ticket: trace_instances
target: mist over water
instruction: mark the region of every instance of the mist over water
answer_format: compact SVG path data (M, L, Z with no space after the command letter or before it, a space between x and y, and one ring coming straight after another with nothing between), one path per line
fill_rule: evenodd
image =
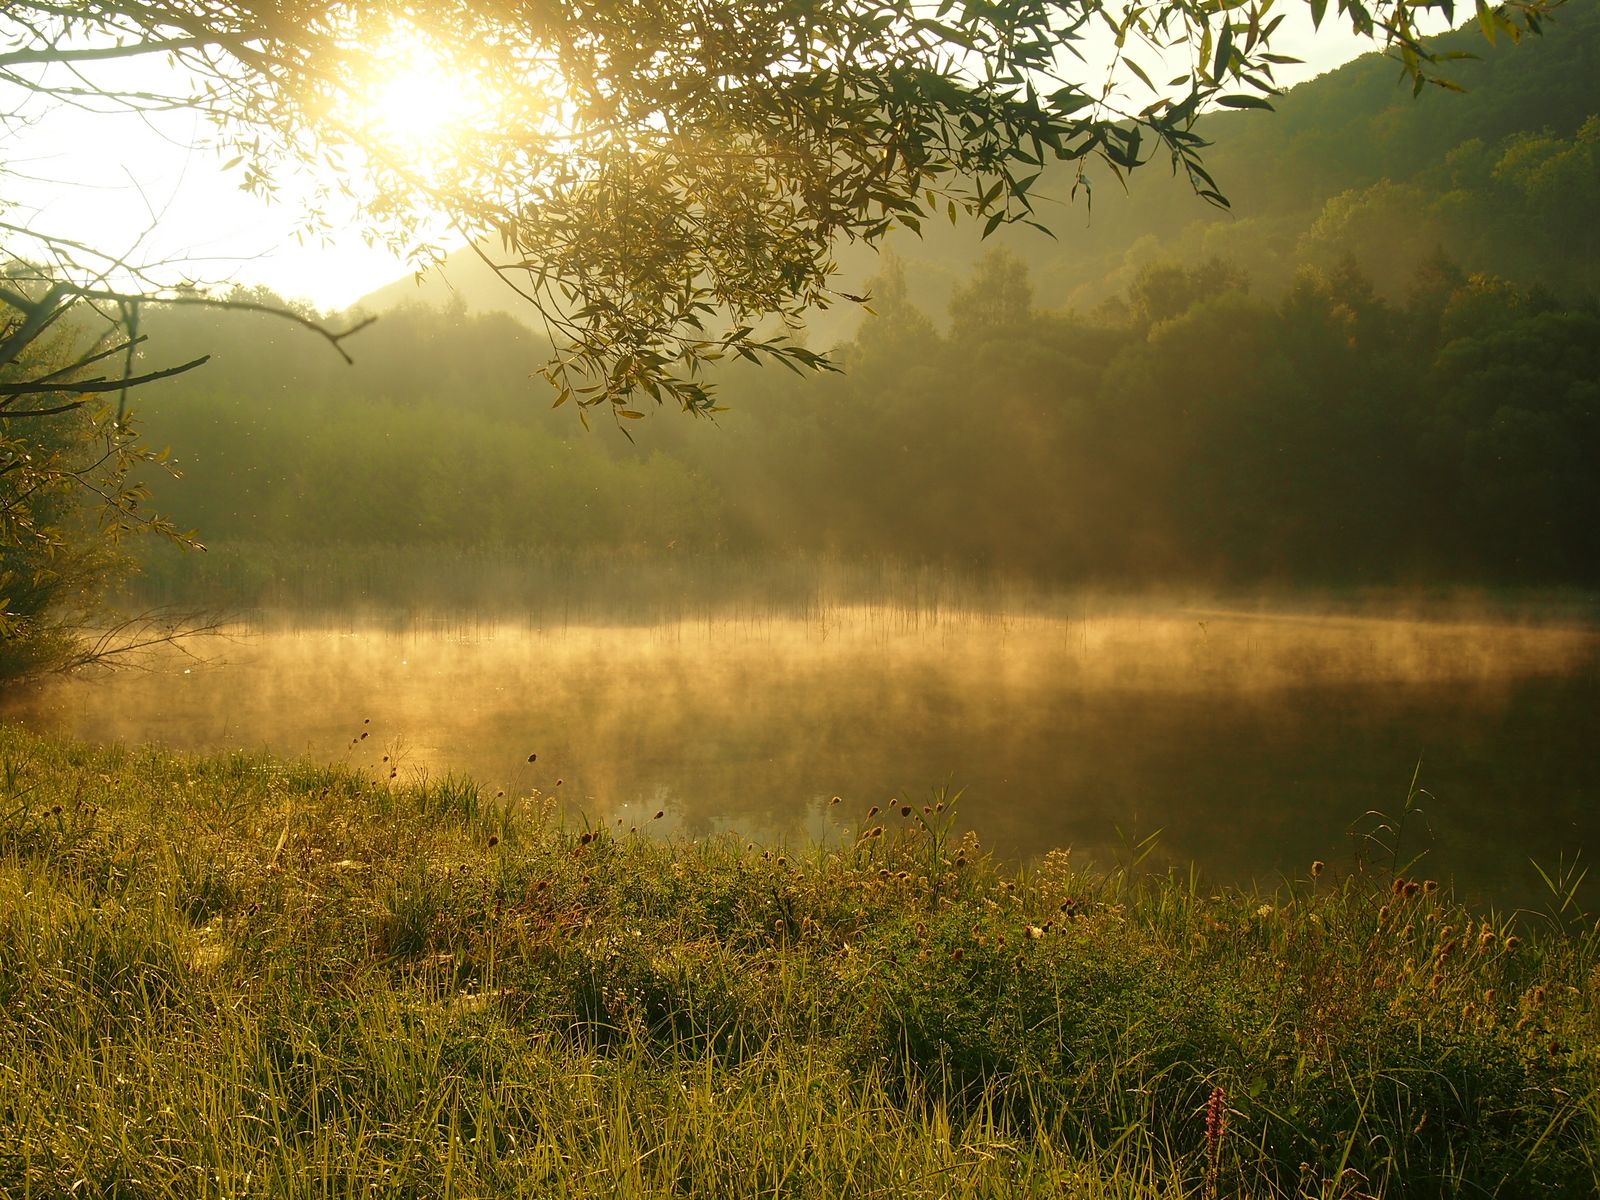
M840 604L629 624L458 619L261 624L199 647L203 662L169 651L143 671L54 681L12 701L3 716L89 740L157 743L184 750L258 749L348 763L381 779L468 772L493 791L554 794L571 815L698 836L725 829L769 840L840 839L893 796L922 806L940 786L963 790L959 819L1004 856L1024 860L1057 846L1107 866L1159 829L1152 865L1197 863L1206 880L1240 882L1304 875L1313 858L1353 866L1351 827L1369 809L1398 813L1419 762L1427 829L1414 821L1401 854L1428 851L1418 873L1453 881L1465 896L1505 906L1543 901L1533 867L1600 847L1600 763L1591 746L1600 687L1600 636L1591 626L1250 611L1068 598L1019 612Z

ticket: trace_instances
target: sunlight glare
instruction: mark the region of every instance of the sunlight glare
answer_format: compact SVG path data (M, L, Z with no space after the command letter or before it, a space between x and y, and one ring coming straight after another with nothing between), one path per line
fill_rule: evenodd
M499 105L485 79L470 65L452 61L434 39L415 27L401 26L373 50L363 101L362 123L414 166L438 165L460 148L461 140L475 130L486 129L495 119Z

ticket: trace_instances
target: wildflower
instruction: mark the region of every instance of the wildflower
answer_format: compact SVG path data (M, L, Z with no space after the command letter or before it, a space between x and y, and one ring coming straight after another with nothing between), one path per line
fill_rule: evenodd
M1397 895L1403 894L1406 884L1405 878L1397 876L1394 880L1391 888L1392 894Z
M1041 927L1033 925L1027 925L1026 930L1028 938L1032 940L1037 940L1043 937L1044 931Z
M902 817L909 817L912 811L911 805L902 805L900 809L900 813Z
M1509 935L1504 942L1504 946L1507 951L1515 950L1521 943L1521 939L1516 935Z
M1409 899L1415 896L1420 889L1420 885L1415 881L1407 881L1404 886L1403 891L1405 898Z
M1315 879L1318 878L1325 868L1325 863L1321 860L1314 860L1311 865L1310 872L1311 878Z
M869 819L876 816L880 812L880 807L874 804L869 810L867 815Z
M658 820L664 818L664 810L658 810L653 819Z
M1258 916L1264 918L1272 915L1274 911L1272 904L1262 904L1256 911Z
M830 805L836 805L842 802L842 797L838 795L834 795L830 801Z
M1219 1085L1213 1088L1207 1102L1205 1121L1206 1181L1207 1194L1217 1196L1220 1172L1222 1144L1226 1133L1225 1089Z
M535 762L537 758L537 753L530 753L527 758L527 762L531 764Z
M1440 885L1436 880L1429 879L1424 881L1422 885L1422 889L1424 893L1431 894L1437 891Z
M491 834L488 839L488 847L493 848L499 844L499 839L498 835Z
M953 962L960 962L964 956L964 951L962 947L957 947L952 950L950 957Z

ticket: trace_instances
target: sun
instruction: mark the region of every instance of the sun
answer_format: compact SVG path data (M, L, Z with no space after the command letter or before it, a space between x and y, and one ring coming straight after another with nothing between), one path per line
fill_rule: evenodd
M349 81L343 116L382 157L416 177L436 180L470 168L477 147L514 142L524 147L559 139L566 127L570 100L560 72L546 48L533 44L513 50L483 43L464 30L440 32L407 22L388 24L374 34L352 38Z
M356 122L374 141L410 169L432 170L449 162L472 136L492 129L504 106L480 65L455 56L446 42L412 25L399 25L364 49L361 83L354 96Z
M452 68L450 63L419 38L389 46L388 52L378 55L380 65L368 99L368 122L381 137L396 148L412 152L441 149L459 133L487 113L488 103L481 84L470 72Z

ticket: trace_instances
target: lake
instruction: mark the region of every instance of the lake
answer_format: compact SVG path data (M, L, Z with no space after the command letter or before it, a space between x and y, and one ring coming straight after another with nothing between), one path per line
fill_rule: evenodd
M725 830L772 841L837 840L891 796L923 805L938 788L960 789L959 820L1003 856L1024 860L1060 845L1098 865L1125 861L1158 832L1147 866L1198 864L1204 880L1242 883L1305 876L1314 858L1350 870L1358 854L1389 860L1350 831L1368 810L1398 814L1416 772L1423 815L1408 826L1401 857L1427 851L1416 873L1450 881L1478 903L1542 905L1546 894L1532 866L1600 850L1600 635L1585 622L1393 618L1065 600L1033 610L1007 613L865 605L817 606L801 615L727 613L641 624L446 619L256 624L194 646L198 660L167 650L140 670L59 678L10 699L0 716L80 738L206 750L256 748L347 763L381 779L464 771L492 789L556 794L570 814L694 836Z

